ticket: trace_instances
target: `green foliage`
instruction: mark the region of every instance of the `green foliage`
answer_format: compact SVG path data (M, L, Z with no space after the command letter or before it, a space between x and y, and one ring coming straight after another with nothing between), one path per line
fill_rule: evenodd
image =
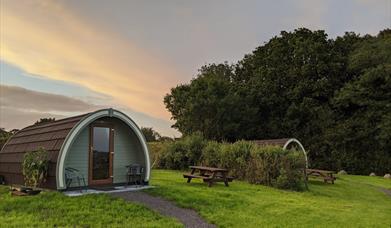
M155 142L159 140L161 136L159 133L152 128L145 127L141 127L141 130L147 142Z
M2 128L0 128L0 151L1 149L8 140L13 134L10 132L6 131Z
M233 143L219 143L215 141L205 141L203 137L199 134L186 136L182 139L172 142L160 143L160 145L153 145L153 149L151 152L154 166L160 168L185 170L192 165L201 165L225 168L229 170L229 175L241 180L246 180L251 183L272 186L285 189L302 190L303 178L303 172L305 165L305 160L303 154L295 151L288 150L284 150L280 147L260 147L250 142L244 141L240 141Z
M194 135L187 136L180 140L172 142L166 142L164 147L163 145L161 160L157 162L158 167L173 169L182 169L182 170L187 168L191 165L195 165L199 164L202 153L203 147L204 149L206 143L202 135L198 134L192 134Z
M230 170L230 174L239 179L246 179L247 175L248 161L249 163L251 150L256 146L251 143L243 141L239 141L232 144L225 143L221 145L221 151L219 159L220 159L220 164L219 162L218 167L226 168Z
M36 125L47 123L54 122L55 120L55 118L48 117L50 118L41 118L33 124Z
M150 159L152 163L151 166L151 168L153 168L157 166L160 166L159 163L160 162L162 161L163 153L163 148L165 145L165 144L157 142L149 142L148 144Z
M48 152L45 149L41 148L36 151L28 152L24 155L24 159L22 164L23 172L24 177L26 186L37 187L41 184L45 182L47 176L49 164Z
M261 184L284 189L301 190L303 189L303 181L305 162L302 152L284 150L279 147L260 147L256 146L252 148L246 171L246 177L250 183Z
M171 94L167 94L164 99L167 108L171 113L173 119L177 121L173 126L185 135L185 136L197 132L201 132L206 138L211 139L220 140L224 139L232 141L244 130L246 126L251 126L251 118L247 119L248 124L245 124L243 117L250 116L256 113L254 108L249 106L248 104L237 90L242 90L240 87L233 84L233 67L225 63L216 65L214 64L202 67L197 78L192 80L190 85L181 85L171 90ZM238 103L242 103L239 108Z
M355 79L346 84L334 97L333 104L339 115L339 120L328 132L329 141L335 142L330 146L332 157L336 160L339 167L344 167L354 173L368 173L373 172L381 174L390 172L391 162L391 144L390 140L391 132L391 59L391 32L385 32L382 39L376 38L369 38L361 43L357 49L352 52L349 63L349 68L358 75ZM336 159L341 156L344 159Z
M201 160L201 165L212 167L218 167L220 164L221 150L221 144L215 141L208 141L204 149L203 150Z
M366 173L375 171L380 174L390 172L391 149L390 140L391 118L387 117L391 114L390 97L391 30L384 30L377 36L360 36L351 32L331 40L324 31L313 31L303 28L290 32L283 31L233 65L223 64L211 64L201 67L198 75L188 84L183 84L171 89L164 99L164 103L175 121L174 127L186 136L199 131L209 140L234 142L242 140L298 137L309 152L310 165L317 168L339 170L344 169L351 173Z

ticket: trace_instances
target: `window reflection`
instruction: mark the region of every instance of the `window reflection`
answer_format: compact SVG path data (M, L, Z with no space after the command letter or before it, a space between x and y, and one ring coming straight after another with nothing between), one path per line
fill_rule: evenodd
M109 178L109 167L110 145L110 128L104 127L94 127L93 130L93 166L92 179L95 180L105 179Z

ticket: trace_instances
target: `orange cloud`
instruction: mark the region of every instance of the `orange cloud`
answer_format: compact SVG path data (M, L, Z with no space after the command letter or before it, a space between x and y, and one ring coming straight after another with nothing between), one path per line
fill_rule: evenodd
M2 1L0 32L0 57L3 61L17 66L29 73L49 78L78 84L95 91L109 95L114 98L116 104L107 104L107 106L123 105L155 117L168 119L169 115L165 109L162 100L164 95L170 88L179 82L177 75L159 58L134 45L127 40L115 33L112 29L89 23L73 14L70 10L59 4L49 1L29 1L25 4L19 4L15 1Z

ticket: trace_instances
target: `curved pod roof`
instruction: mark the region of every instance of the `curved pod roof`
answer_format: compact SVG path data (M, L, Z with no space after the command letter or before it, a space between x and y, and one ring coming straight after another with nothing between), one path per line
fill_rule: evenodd
M127 124L134 132L137 136L142 146L146 162L146 173L144 181L148 182L150 175L150 163L148 149L144 136L139 128L133 120L129 117L123 113L117 110L111 109L103 109L89 114L79 121L72 129L67 136L59 152L57 163L57 189L65 189L65 180L64 165L68 151L73 142L81 131L87 126L95 120L104 117L115 117L121 120Z
M146 161L145 168L146 172L144 181L149 181L150 173L150 163L148 150L146 141L141 131L134 121L127 115L117 110L111 109L103 109L91 113L59 120L53 122L37 125L33 125L25 128L19 131L9 139L0 152L0 174L5 176L14 183L23 183L22 167L23 157L26 152L36 150L42 146L48 151L50 161L47 182L44 187L61 189L65 189L65 181L64 164L70 147L82 130L95 120L104 117L114 117L119 119L129 126L139 139Z
M267 145L275 146L279 146L284 148L282 149L286 149L292 144L297 144L304 154L305 159L306 163L306 168L308 168L308 160L306 151L300 141L294 138L284 138L282 139L278 139L260 140L253 140L254 143L261 146L269 146Z

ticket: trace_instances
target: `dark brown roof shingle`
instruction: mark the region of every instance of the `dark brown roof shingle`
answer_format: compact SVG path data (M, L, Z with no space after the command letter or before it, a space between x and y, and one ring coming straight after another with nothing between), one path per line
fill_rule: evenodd
M60 150L65 139L73 127L83 118L89 114L90 113L42 124L29 126L19 131L9 139L7 143L3 147L0 152L0 175L3 175L8 183L19 184L23 184L23 178L21 165L23 161L23 157L26 152L38 150L41 147L48 151L50 160L49 169L49 175L47 183L44 187L55 188L55 177L57 158Z
M263 146L279 146L283 147L290 139L291 138L284 138L280 139L275 139L259 140L253 140L251 141L258 145Z

